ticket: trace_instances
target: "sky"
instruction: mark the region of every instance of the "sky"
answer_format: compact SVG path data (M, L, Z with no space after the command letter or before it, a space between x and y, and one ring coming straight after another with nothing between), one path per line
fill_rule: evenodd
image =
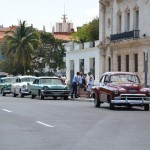
M4 27L8 27L12 25L18 25L19 20L24 21L26 21L28 25L34 24L32 26L42 31L44 24L47 32L51 32L53 26L55 27L57 22L62 22L62 15L65 13L67 16L67 22L71 22L74 23L74 28L76 32L76 27L80 26L93 20L94 18L99 16L99 0L0 0L0 25L3 25Z

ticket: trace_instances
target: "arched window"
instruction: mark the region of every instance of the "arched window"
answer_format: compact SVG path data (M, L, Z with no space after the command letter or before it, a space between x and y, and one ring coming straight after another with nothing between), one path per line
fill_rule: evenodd
M109 56L108 61L108 71L111 71L111 58Z

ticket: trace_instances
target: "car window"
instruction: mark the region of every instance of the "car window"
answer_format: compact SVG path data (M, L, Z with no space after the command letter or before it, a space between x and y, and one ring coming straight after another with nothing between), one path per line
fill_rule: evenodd
M6 79L2 79L2 83L14 83L16 79L14 78L4 78Z
M100 83L104 83L105 76L104 76L100 79Z
M116 75L112 75L110 79L111 82L113 83L117 82L118 83L135 83L139 84L140 82L137 76L136 75L124 74L118 74Z
M39 80L37 79L36 78L33 82L33 84L39 84Z
M24 82L32 82L36 79L31 77L25 77L27 78L22 78L21 81Z
M106 83L110 82L109 81L109 77L110 76L106 75L104 81Z
M41 79L40 80L40 84L41 84L54 85L52 84L57 85L62 85L62 81L60 79L48 78L43 78Z

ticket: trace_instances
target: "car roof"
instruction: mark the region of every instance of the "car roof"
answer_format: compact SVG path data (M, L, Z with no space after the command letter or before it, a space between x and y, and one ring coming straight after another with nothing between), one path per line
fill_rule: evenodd
M3 77L0 79L4 80L2 79L8 79L17 78L15 77Z
M38 78L36 76L32 76L28 75L30 76L26 75L24 76L16 76L16 78Z
M121 72L106 72L102 75L115 75L119 74L117 75L121 74L125 74L134 75L138 75L136 73L130 72L123 72L119 71Z
M55 79L61 79L59 77L53 76L41 76L36 78L41 79L45 79L43 78L48 79L46 78Z

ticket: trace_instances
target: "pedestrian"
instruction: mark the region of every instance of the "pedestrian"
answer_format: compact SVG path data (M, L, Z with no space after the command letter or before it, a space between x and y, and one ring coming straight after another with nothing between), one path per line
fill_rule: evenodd
M73 77L72 84L72 88L71 97L72 99L74 94L75 94L75 98L78 98L77 91L77 87L79 83L79 80L80 72L77 72L75 76Z
M87 85L87 92L88 96L86 97L90 98L91 96L92 87L94 84L94 77L92 73L90 72L88 73L89 77Z
M81 72L79 77L79 81L78 92L78 96L81 97L83 93L84 89L84 86L82 82L83 78L83 73Z

